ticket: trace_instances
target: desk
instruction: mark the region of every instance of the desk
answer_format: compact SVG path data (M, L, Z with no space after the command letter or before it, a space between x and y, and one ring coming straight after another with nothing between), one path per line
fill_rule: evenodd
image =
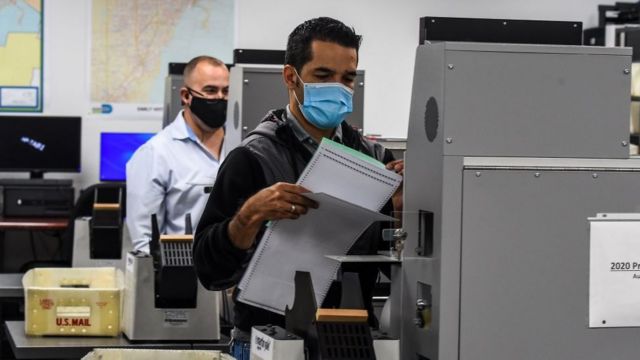
M5 232L12 230L32 231L53 230L66 230L68 223L68 218L22 218L4 217L0 216L0 251L4 249L5 241ZM0 255L0 272L4 270L4 255Z
M4 217L0 216L0 231L15 230L63 230L67 228L68 218L24 218Z
M9 274L3 273L5 269L4 255L9 252L5 252L5 231L40 231L49 230L62 231L67 228L68 218L32 218L0 217L0 313L0 325L4 322L9 313L5 313L4 308L7 302L16 302L16 298L21 300L24 295L21 282L22 274ZM0 326L0 358L3 354L3 347L2 340L4 336L4 329Z
M19 273L15 274L11 273L0 273L0 323L4 321L5 318L4 313L4 308L7 303L12 302L21 302L24 295L21 279L22 279L23 274ZM4 330L0 328L0 357L4 354L3 349Z
M118 337L29 337L24 334L24 321L6 321L5 326L7 335L16 359L52 359L67 358L80 359L95 348L125 348L148 349L175 349L179 350L194 349L220 350L228 353L230 343L230 339L224 335L220 340L203 343L180 342L142 343L130 343L122 334Z

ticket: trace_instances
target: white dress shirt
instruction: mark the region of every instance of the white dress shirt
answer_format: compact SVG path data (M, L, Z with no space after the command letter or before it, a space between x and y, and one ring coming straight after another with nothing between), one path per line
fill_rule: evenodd
M216 159L199 140L188 126L181 111L174 121L144 144L136 151L126 165L127 211L126 221L134 249L149 252L149 244L151 237L151 215L156 213L160 234L185 234L185 215L190 214L194 233L209 196L204 191L206 187L213 185L220 165L225 156L224 141L220 153L220 159Z

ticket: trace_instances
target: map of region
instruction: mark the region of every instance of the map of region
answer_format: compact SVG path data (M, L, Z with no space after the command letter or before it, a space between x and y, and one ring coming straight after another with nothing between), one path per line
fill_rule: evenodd
M165 80L170 62L186 62L197 55L212 55L228 63L232 60L233 46L234 0L177 0L167 1L145 0L93 0L91 31L92 35L90 77L90 93L93 112L124 115L144 111L161 111L162 107ZM129 109L128 111L116 111L117 107Z
M42 112L42 0L0 0L0 112Z

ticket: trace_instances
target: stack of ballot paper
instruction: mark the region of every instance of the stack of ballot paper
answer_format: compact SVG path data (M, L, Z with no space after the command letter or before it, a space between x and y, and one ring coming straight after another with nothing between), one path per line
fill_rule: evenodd
M373 222L394 219L377 212L387 203L402 181L402 177L394 172L386 169L382 163L368 156L325 138L296 183L311 191L305 196L318 202L319 209L310 209L308 213L294 220L281 220L272 222L265 232L239 285L240 291L238 298L242 302L284 315L286 306L292 307L294 298L294 276L296 271L310 271L318 306L322 303L339 269L340 264L324 255L345 255L358 238Z

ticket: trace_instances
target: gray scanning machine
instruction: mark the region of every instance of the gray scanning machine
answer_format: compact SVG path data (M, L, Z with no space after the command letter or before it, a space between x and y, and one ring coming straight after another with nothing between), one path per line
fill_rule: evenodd
M400 335L403 359L452 360L637 359L640 354L640 327L589 327L589 218L603 212L628 213L640 210L640 160L629 156L630 48L436 41L425 41L416 52L406 158L403 227L407 233L401 267L392 275L391 308L396 333Z
M102 188L97 186L93 191L93 198L91 216L77 218L74 223L74 233L72 267L114 267L124 270L124 260L128 251L131 250L131 240L124 221L124 187Z
M130 341L159 341L166 340L195 341L220 340L220 326L219 319L220 293L204 289L197 279L192 259L192 251L193 239L190 216L186 217L186 235L160 235L155 213L152 217L152 238L150 244L151 254L136 251L128 253L126 261L125 278L125 291L123 313L123 332Z

